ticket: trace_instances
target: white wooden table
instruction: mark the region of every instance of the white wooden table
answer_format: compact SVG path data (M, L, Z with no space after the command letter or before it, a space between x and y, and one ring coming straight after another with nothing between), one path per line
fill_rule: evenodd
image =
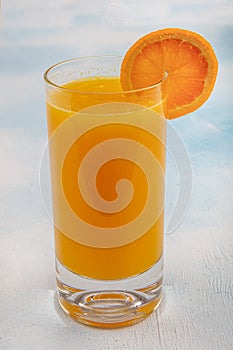
M233 144L232 83L233 79L232 56L233 5L231 0L214 1L209 0L188 2L182 1L123 1L32 0L2 0L0 56L1 105L0 114L0 274L0 349L13 350L49 349L124 350L229 350L233 349L233 307L232 303L233 287L232 283L233 271L233 197ZM52 227L42 206L38 178L41 154L46 142L46 129L42 73L50 65L61 60L77 56L101 54L123 54L130 44L145 33L164 27L173 26L187 28L201 33L214 45L219 61L219 74L216 88L209 101L200 109L191 115L172 122L187 147L193 170L192 184L193 188L189 209L182 223L173 233L165 235L165 272L164 295L160 308L140 324L126 328L111 330L103 330L86 327L68 318L59 308L54 293L54 257ZM167 218L173 207L177 194L178 180L173 167L168 167L167 182Z

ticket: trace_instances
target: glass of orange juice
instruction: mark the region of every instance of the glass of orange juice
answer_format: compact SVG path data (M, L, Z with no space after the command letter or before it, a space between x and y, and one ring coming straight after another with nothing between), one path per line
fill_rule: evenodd
M152 86L141 89L126 91L122 90L119 77L122 57L107 57L89 57L69 60L57 64L48 69L45 74L51 181L56 258L57 290L59 303L64 311L79 321L89 325L108 328L128 325L138 322L144 318L159 305L161 298L163 259L164 203L164 179L166 144L166 77Z

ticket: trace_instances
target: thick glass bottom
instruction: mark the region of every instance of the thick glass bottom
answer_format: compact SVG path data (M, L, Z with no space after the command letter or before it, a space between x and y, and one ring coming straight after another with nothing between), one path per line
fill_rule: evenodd
M104 328L112 328L121 327L137 323L149 315L153 310L157 308L161 300L163 263L161 258L155 265L145 272L135 276L124 279L116 280L96 280L80 276L68 270L58 261L56 262L57 278L57 289L59 302L63 310L73 318L82 323L92 326Z

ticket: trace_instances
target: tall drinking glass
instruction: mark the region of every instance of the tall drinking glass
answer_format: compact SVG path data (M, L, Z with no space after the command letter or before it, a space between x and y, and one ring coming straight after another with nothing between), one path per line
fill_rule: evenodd
M64 311L81 322L89 325L106 328L123 326L135 323L143 319L158 306L161 299L163 260L164 204L164 177L166 144L166 77L154 85L147 88L122 92L119 76L122 57L87 57L61 62L48 69L45 74L51 181L56 257L57 291L59 303Z

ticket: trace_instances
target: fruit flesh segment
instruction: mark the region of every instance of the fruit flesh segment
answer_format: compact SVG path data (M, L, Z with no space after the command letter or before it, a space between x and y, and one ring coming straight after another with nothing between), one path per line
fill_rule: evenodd
M168 72L167 85L167 92L168 96L167 103L167 119L173 119L185 115L194 111L204 104L209 97L214 87L217 75L218 67L218 62L214 51L210 43L203 37L197 33L188 30L177 28L165 28L147 34L139 39L130 47L126 53L121 66L121 83L124 90L146 87L152 86L162 79L164 72Z
M134 88L150 86L160 80L165 70L169 75L168 101L168 109L173 109L182 105L188 104L192 102L202 93L207 75L208 69L208 65L206 60L199 49L193 45L176 39L166 39L159 42L149 44L143 48L141 52L136 56L131 69L131 80Z

